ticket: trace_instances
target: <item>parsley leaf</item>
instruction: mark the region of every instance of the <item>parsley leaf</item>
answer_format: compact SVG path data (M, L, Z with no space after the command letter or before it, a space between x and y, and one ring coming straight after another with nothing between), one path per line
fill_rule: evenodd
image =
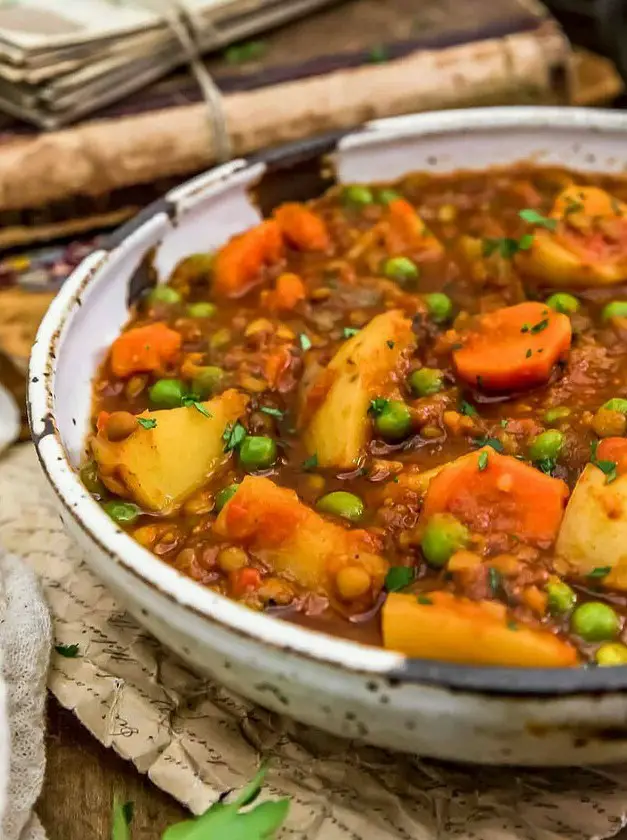
M413 582L414 578L414 569L404 566L392 566L387 572L385 580L385 587L388 592L394 592L402 590Z
M478 461L478 467L479 471L483 471L487 468L488 464L489 457L487 452L484 451L479 454Z
M225 442L224 451L227 452L237 449L247 436L247 431L243 425L239 421L227 424L227 425L221 439Z
M533 350L529 349L526 351L525 358L530 358L532 355L532 351Z
M519 216L522 220L534 225L545 228L552 231L557 227L557 220L545 216L532 209L524 209L519 212Z
M542 472L548 475L552 475L557 463L555 458L546 457L546 458L540 459L534 462L534 465Z
M489 446L497 452L501 453L505 450L503 444L498 438L490 437L485 437L481 438L474 439L474 444L477 448L481 448L485 446Z
M299 341L302 351L305 352L311 349L312 343L308 336L304 333L299 333Z
M515 621L511 620L507 622L507 628L511 631L517 631L518 627Z
M466 416L478 416L478 412L475 407L471 404L464 400L460 400L459 409L460 413Z
M55 651L65 658L77 658L79 655L79 645L75 644L67 645L59 644L55 646Z
M525 234L518 240L510 237L496 238L484 238L482 245L483 256L489 257L496 252L504 259L510 259L514 257L518 251L529 249L533 242L533 235L529 234Z
M616 480L618 476L617 469L617 463L610 460L597 460L597 454L598 441L591 441L591 463L602 471L606 476L606 485Z
M147 430L151 429L156 428L157 424L157 420L153 418L138 417L137 420L140 426Z
M584 206L582 202L573 199L569 197L566 200L566 206L563 213L563 218L571 214L579 212L583 210Z
M315 453L303 461L302 465L302 469L306 471L312 470L318 467L318 462L317 453Z
M208 418L212 418L211 414L201 402L197 396L192 394L189 394L182 397L182 405L186 407L192 407L196 409L201 414Z
M343 330L343 336L347 339L352 337L358 334L361 331L357 328L345 327Z
M258 60L264 55L267 49L265 42L258 40L235 44L229 47L224 52L224 57L228 64L235 65Z
M611 206L612 210L616 216L621 217L623 216L623 211L622 211L620 202L616 198L612 197L611 202ZM582 207L583 209L583 204Z
M391 340L387 340L386 342L387 346L389 349L393 349L395 346L395 342Z
M545 318L534 325L529 329L530 334L537 334L541 332L547 328L549 324L548 318Z
M374 416L379 416L386 408L389 404L389 399L379 397L371 400L369 409L368 410L369 413Z
M502 577L500 573L497 569L493 567L488 567L488 582L493 595L497 595L501 587L502 583Z
M421 594L417 596L417 602L422 605L432 605L433 601L425 594Z
M129 830L133 817L134 806L132 802L121 803L115 798L114 803L112 821L111 840L131 840L131 834Z
M586 576L588 578L596 579L605 577L611 572L612 568L611 566L607 566L603 567L597 567L591 570Z
M284 412L274 407L262 406L260 409L261 412L274 417L281 418L284 416Z

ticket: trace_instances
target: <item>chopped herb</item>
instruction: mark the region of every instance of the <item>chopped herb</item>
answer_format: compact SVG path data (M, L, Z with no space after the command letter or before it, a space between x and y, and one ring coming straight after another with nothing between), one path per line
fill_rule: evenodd
M466 416L477 416L478 412L475 407L466 401L461 399L459 406L460 413Z
M482 437L474 440L474 445L478 448L489 446L497 452L501 453L505 450L503 444L498 438L492 437Z
M548 457L536 460L534 464L539 470L548 475L552 475L557 463L555 458Z
M516 622L512 620L511 620L507 622L507 628L512 631L517 631L518 627Z
M311 340L309 338L305 333L299 333L299 339L300 345L303 352L307 352L312 346Z
M371 415L375 416L379 416L386 408L389 404L389 399L379 397L371 400L369 409L368 410Z
M501 428L507 428L509 421L508 419L501 419L500 424Z
M156 428L157 424L157 420L153 418L138 417L137 420L140 426L147 430Z
M131 834L129 830L133 818L134 806L132 802L119 803L116 797L114 801L112 820L111 840L131 840Z
M622 217L623 213L620 202L616 198L612 197L611 202L611 206L612 210L616 216Z
M533 243L534 239L532 234L525 234L519 239L518 244L518 250L529 250Z
M393 483L399 483L399 479L397 475L395 475L392 479Z
M262 406L260 409L261 412L274 417L281 418L285 415L281 410L272 407Z
M497 252L503 259L512 259L520 250L528 250L531 246L533 242L533 235L529 234L525 234L519 240L507 237L501 238L487 238L483 240L483 255L488 257Z
M545 228L552 231L557 227L557 220L546 217L532 209L525 209L519 212L519 216L522 220L534 225Z
M618 476L617 469L617 463L610 460L598 460L596 456L598 441L592 441L590 445L591 447L591 463L600 469L606 476L606 485L616 480Z
M500 572L496 568L490 567L488 569L488 582L493 595L497 595L502 585L502 578Z
M387 47L383 45L375 45L369 50L368 55L368 60L373 63L383 63L389 60L389 53Z
M597 579L606 577L612 570L612 566L606 566L604 567L597 567L591 570L586 576L588 578Z
M357 328L345 327L343 330L343 336L347 339L352 337L358 334L361 331Z
M206 408L199 400L199 398L195 395L189 395L183 396L182 401L182 405L188 407L192 407L196 409L201 414L208 418L212 418L211 414Z
M388 592L395 592L403 589L413 582L414 578L414 572L412 568L401 566L393 566L387 572L385 580L385 587Z
M428 596L424 594L420 594L417 598L417 602L422 605L432 605L433 601Z
M386 343L389 349L393 349L395 346L395 342L391 340L388 340Z
M549 326L549 322L548 318L544 318L544 319L540 321L536 324L531 327L529 331L532 334L537 334L543 331Z
M317 453L314 454L303 461L302 465L302 469L306 471L313 470L318 466L318 462Z
M563 214L564 218L571 214L583 211L584 207L584 204L569 197L566 200L566 206Z
M241 444L247 436L247 430L238 420L233 424L227 424L221 440L225 442L224 451L227 452L238 449Z
M460 342L456 342L450 346L452 351L456 351L462 349L464 345Z
M520 331L522 333L527 333L530 331L531 327L532 326L528 323L524 323Z
M529 348L526 352L525 356L526 358L530 358L532 355L532 350L530 349Z
M479 454L478 461L478 467L479 471L483 471L487 468L488 464L488 453L484 451Z
M224 57L229 64L241 64L260 59L266 52L266 44L262 41L251 41L245 43L237 44L230 46L224 53Z
M55 646L55 651L65 658L77 658L79 655L79 645L77 644L65 645L59 644Z

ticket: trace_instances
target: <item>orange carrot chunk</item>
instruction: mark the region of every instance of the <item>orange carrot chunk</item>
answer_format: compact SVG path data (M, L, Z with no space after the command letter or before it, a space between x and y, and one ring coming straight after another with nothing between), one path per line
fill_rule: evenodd
M601 461L610 461L616 463L618 476L627 473L627 438L619 437L604 438L598 445L596 453L596 460Z
M306 290L302 279L297 275L293 273L284 273L277 278L275 290L269 293L268 302L270 308L285 311L291 311L302 300L306 298Z
M436 259L442 255L443 247L439 241L427 227L413 206L404 199L400 198L390 202L384 217L387 223L387 229L385 237L387 248L390 254L398 254L406 251L417 252L421 259Z
M578 654L574 647L550 632L509 620L505 606L492 602L479 602L456 596L449 592L437 591L421 596L397 593L389 594L382 610L382 628L385 647L410 656L468 664L522 667L568 667L578 664Z
M214 264L214 290L217 295L232 298L241 297L264 280L262 269L279 261L283 253L283 242L279 226L275 220L268 220L233 238L217 253Z
M514 535L522 541L547 546L555 540L561 522L568 492L566 484L560 480L549 476L511 456L502 455L486 447L479 452L460 458L442 469L430 482L425 498L422 516L425 523L435 513L451 513L472 530L479 533L505 533Z
M547 383L555 364L566 356L571 343L571 325L568 317L549 309L546 305L536 302L527 302L490 312L478 319L475 327L462 336L463 347L453 352L453 359L457 373L464 380L483 389L494 391L519 390L535 387Z
M112 345L110 359L111 368L114 374L119 377L126 377L136 373L160 371L165 364L174 361L181 347L182 339L180 333L171 329L165 324L160 321L146 326L133 328L121 334Z
M290 245L299 250L308 251L327 251L332 243L324 221L319 215L304 205L296 203L287 203L275 210L274 215L284 237Z

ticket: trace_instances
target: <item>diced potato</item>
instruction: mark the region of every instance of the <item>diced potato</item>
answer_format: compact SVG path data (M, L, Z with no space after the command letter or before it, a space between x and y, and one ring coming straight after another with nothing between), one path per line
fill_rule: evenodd
M381 612L384 647L415 657L478 665L496 665L522 667L554 667L575 666L579 660L576 649L550 632L509 621L505 606L494 602L478 602L456 596L449 592L437 591L424 596L396 593L389 594Z
M521 251L517 256L517 263L524 272L546 282L552 286L578 287L611 285L627 280L627 205L598 187L587 187L572 185L561 191L549 216L559 222L554 232L541 227L535 229L532 247L527 251Z
M340 570L356 566L365 570L371 578L371 586L361 601L366 604L371 604L382 588L388 567L387 561L378 555L373 540L366 531L347 528L329 521L300 501L295 491L277 485L265 477L247 476L219 514L214 526L215 533L237 545L242 545L276 573L291 577L306 589L332 596L336 595L335 580Z
M622 475L612 482L607 484L607 477L596 465L588 464L582 473L573 491L564 516L556 545L556 552L570 566L574 573L584 576L599 567L611 567L612 572L596 582L621 589L627 590L627 475Z
M126 489L127 495L147 510L165 512L176 508L228 460L222 438L226 425L235 421L245 410L249 398L234 390L230 390L215 398L202 404L212 417L207 417L192 406L144 413L140 416L156 420L156 426L150 430L140 426L126 439L116 442L109 441L102 432L93 438L91 446L99 471L106 483L109 478Z
M349 468L357 464L367 442L370 423L367 413L371 400L392 384L404 358L416 343L410 321L400 310L391 310L374 318L357 334L345 342L311 387L312 392L318 392L317 383L323 383L325 396L322 402L306 425L304 441L310 455L316 454L318 464L323 467Z

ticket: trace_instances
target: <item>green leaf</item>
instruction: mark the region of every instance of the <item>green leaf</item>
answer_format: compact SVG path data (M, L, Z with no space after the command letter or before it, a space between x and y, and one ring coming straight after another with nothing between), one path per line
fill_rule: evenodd
M386 343L388 348L390 349L394 349L395 345L395 342L391 340L387 340Z
M369 413L374 416L379 416L386 408L389 404L389 399L379 397L371 400L369 409L368 410Z
M474 439L474 445L480 448L485 446L489 446L497 452L501 453L504 451L504 447L502 443L499 439L492 437L485 437L481 438Z
M424 594L421 594L417 596L417 602L422 605L432 605L433 601L428 596Z
M317 453L315 453L303 461L302 465L302 469L306 471L310 471L318 467L318 462Z
M606 566L604 567L597 567L591 570L586 576L588 578L597 579L606 577L612 570L612 566Z
M617 463L610 460L598 460L596 454L599 441L591 441L591 457L590 462L602 471L606 476L606 485L616 480L618 476L617 469Z
M224 51L224 56L228 64L240 64L260 59L265 54L267 47L263 41L251 41L246 43L236 44L231 46Z
M489 257L496 252L504 259L512 259L519 250L528 250L531 246L533 242L533 234L525 234L518 240L509 237L495 238L487 238L482 241L482 251L484 256Z
M393 566L387 572L385 580L385 587L388 592L394 592L402 590L413 582L414 578L414 569L404 566Z
M247 436L247 431L243 425L237 420L235 423L227 425L221 439L225 442L224 451L227 452L236 450L241 444Z
M59 644L55 646L55 651L65 658L77 658L79 655L79 645L77 644L65 645Z
M343 330L343 334L344 338L348 339L358 334L361 331L357 328L345 327Z
M273 416L278 418L282 418L284 416L284 412L276 408L264 406L260 407L260 411L268 415Z
M153 418L148 418L138 417L137 420L140 426L147 430L155 428L157 425L157 420Z
M389 53L385 45L375 45L369 50L368 55L368 60L373 63L382 63L386 62L389 58Z
M471 404L464 400L461 400L459 406L459 410L461 414L468 416L478 416L478 412L475 407Z
M537 334L541 332L547 328L549 324L548 318L545 318L531 327L529 331L531 335L532 334Z
M134 807L132 802L121 803L115 798L114 803L112 821L111 840L131 840L131 833L129 829L133 818L133 811Z
M519 212L520 218L529 223L553 231L557 226L557 220L545 216L532 209L524 209Z
M305 352L311 349L312 345L311 341L308 336L304 333L299 333L299 340L302 351Z
M493 595L497 595L501 587L502 583L502 577L500 573L497 569L493 567L489 567L488 572L488 582Z
M511 620L507 622L507 628L511 631L516 631L518 630L518 626L516 622L512 620Z
M201 414L208 418L212 418L211 414L201 402L197 396L192 394L187 394L182 399L182 405L186 407L192 407L196 409Z
M557 463L556 459L548 457L537 460L533 463L539 470L548 475L552 475L552 474L556 467Z
M487 452L484 451L479 454L478 461L478 467L479 471L483 471L487 468L488 464L489 457Z
M564 210L563 216L565 217L571 214L579 212L584 210L584 204L569 197L566 200L566 206Z

